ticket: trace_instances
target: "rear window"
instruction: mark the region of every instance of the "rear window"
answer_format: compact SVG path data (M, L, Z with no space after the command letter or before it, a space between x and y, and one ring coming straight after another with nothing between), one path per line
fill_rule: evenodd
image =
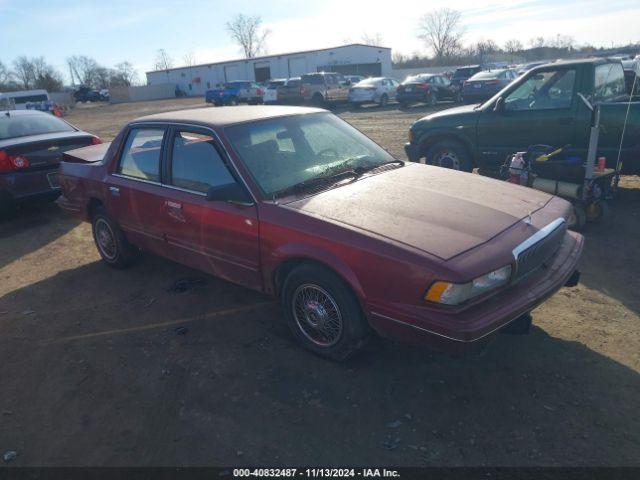
M499 78L500 74L505 72L498 71L494 71L490 72L488 71L486 72L480 72L474 75L469 79L472 80L479 80L494 79ZM501 77L504 78L504 76Z
M279 86L281 86L285 84L285 81L273 81L268 83L268 88L275 88Z
M295 87L300 86L301 82L301 79L291 79L286 82L287 87L288 86Z
M467 78L471 76L480 71L480 68L476 67L471 67L469 68L462 68L456 69L455 73L454 74L454 78L457 77L463 77Z
M312 84L324 84L324 81L323 76L319 75L305 75L303 76L302 77L302 81L303 83Z
M621 100L626 94L626 85L624 75L624 71L621 63L606 63L608 64L598 65L595 70L595 100L602 102Z
M0 115L0 140L36 135L60 132L72 132L76 130L61 119L49 114L44 113L40 114L16 115L7 116L6 114Z
M405 79L403 83L403 84L410 83L418 83L425 82L434 77L432 76L434 75L424 74L419 74L421 75L410 76Z

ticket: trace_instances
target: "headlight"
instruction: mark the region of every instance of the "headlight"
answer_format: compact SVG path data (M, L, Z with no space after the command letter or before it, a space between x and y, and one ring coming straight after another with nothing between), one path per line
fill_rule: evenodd
M511 275L511 264L481 276L468 283L460 284L452 283L444 281L436 281L429 289L424 297L427 301L439 303L447 305L459 305L483 293L501 286L507 283Z

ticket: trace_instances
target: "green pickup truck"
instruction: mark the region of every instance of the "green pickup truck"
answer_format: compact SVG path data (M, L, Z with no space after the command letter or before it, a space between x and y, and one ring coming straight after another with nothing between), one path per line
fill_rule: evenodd
M569 145L565 152L586 158L592 114L580 94L593 103L601 104L600 132L598 156L606 156L608 167L615 167L625 118L629 114L622 147L623 173L640 175L640 104L636 96L629 105L629 95L626 91L623 67L620 61L601 59L583 59L552 63L535 68L513 82L485 103L454 108L437 112L417 120L409 129L409 142L404 146L408 159L417 163L423 159L430 164L467 171L477 166L481 174L494 175L513 152L526 150L530 145L543 144L559 147Z

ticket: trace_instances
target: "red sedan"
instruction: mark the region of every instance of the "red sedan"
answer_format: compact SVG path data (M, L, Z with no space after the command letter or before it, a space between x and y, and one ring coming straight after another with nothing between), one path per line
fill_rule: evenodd
M311 108L265 106L186 110L144 117L127 124L112 143L67 152L60 173L60 207L93 224L95 242L105 264L119 269L128 266L141 248L245 286L280 297L286 318L297 340L312 351L334 359L344 359L361 347L373 332L415 343L461 345L476 341L504 327L528 327L529 311L564 285L575 284L583 237L565 228L571 209L568 202L544 193L475 175L397 160L359 131L325 110Z

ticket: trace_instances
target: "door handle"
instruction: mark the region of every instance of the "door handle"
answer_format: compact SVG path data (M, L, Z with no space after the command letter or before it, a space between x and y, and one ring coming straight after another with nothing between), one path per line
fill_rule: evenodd
M119 194L120 192L120 191L119 187L114 186L110 186L109 189L109 191L113 194Z
M180 209L182 208L182 204L175 202L167 200L165 203L167 207L175 209Z

